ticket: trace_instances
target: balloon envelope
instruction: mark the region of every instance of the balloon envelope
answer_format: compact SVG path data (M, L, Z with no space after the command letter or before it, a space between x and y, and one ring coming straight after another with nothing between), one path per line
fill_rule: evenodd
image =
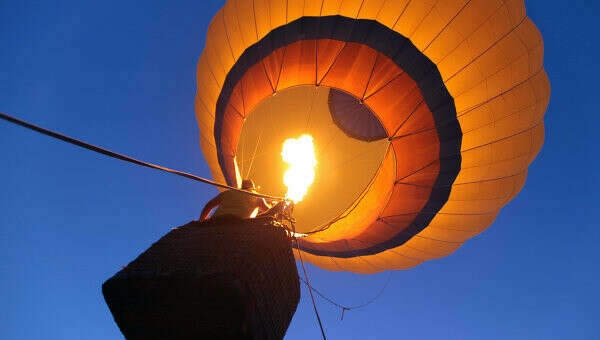
M524 184L527 168L540 150L544 139L543 117L550 95L549 81L542 66L543 44L539 31L526 15L523 0L451 0L434 2L422 0L304 0L229 0L212 20L197 71L196 111L202 149L214 178L237 186L243 177L252 177L266 194L284 195L283 174L286 168L280 154L283 141L309 133L314 139L317 164L315 180L303 201L295 208L299 232L310 233L299 242L304 258L323 268L368 273L391 269L404 269L451 254L467 240L489 227L502 207L516 196Z

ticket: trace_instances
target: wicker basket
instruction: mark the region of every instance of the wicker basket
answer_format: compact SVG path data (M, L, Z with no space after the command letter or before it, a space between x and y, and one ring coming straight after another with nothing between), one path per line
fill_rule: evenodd
M299 301L300 295L299 281L290 241L285 231L268 220L252 220L221 219L202 222L192 222L168 233L126 267L104 283L102 287L104 296L117 324L127 339L282 339L290 323Z

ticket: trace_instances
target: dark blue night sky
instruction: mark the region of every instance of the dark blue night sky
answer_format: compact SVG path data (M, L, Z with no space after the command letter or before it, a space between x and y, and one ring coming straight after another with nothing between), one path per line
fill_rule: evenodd
M600 339L599 230L596 216L598 187L597 133L599 54L597 31L599 3L585 0L559 1L528 0L527 13L538 26L545 40L545 66L552 85L552 96L546 116L546 143L530 169L526 187L501 213L493 226L447 258L428 262L412 270L393 272L390 284L379 300L364 309L348 312L340 322L340 311L322 300L317 300L329 339ZM0 110L46 127L137 158L209 177L199 144L194 105L196 63L202 51L208 22L225 1L34 1L0 0ZM217 192L214 188L98 155L0 121L0 339L123 339L102 299L100 284L166 232L197 217L204 203ZM387 280L388 272L371 276L326 272L308 264L313 285L344 304L360 304L375 295ZM320 335L306 289L286 339L318 339Z

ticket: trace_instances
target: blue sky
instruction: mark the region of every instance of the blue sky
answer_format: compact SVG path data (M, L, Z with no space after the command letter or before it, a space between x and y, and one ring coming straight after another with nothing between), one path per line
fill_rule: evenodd
M340 311L321 300L317 301L329 339L343 339L600 339L599 245L600 235L596 220L598 179L597 141L592 133L597 130L598 100L596 80L600 77L597 23L600 4L588 1L526 1L528 13L540 29L545 41L545 64L553 90L546 118L546 143L531 168L525 188L501 213L493 226L447 258L428 262L412 270L393 272L391 281L381 298L365 309L348 312L340 322ZM0 111L134 157L209 177L200 149L194 112L195 66L203 48L207 25L224 1L0 1ZM185 179L110 159L0 121L0 302L0 339L123 339L102 299L100 284L171 228L197 217L203 205L217 190ZM375 295L388 278L388 273L369 276L327 272L309 265L312 284L344 304L360 304ZM314 339L320 337L308 295L306 289L286 339Z

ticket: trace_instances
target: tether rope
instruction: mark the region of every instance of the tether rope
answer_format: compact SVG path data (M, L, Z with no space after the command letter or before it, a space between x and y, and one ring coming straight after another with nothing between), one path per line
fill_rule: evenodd
M309 278L307 272L305 268L304 262L302 258L301 251L297 241L296 237L293 237L293 239L296 243L297 248L296 249L298 253L301 264L302 269L305 277L305 280L301 281L303 282L307 285L309 289L309 293L311 298L315 314L317 318L317 319L323 339L326 340L326 336L324 330L324 328L317 309L315 300L313 294L313 290L309 282Z
M58 133L35 125L0 112L0 118L4 120L37 132L63 141L75 145L107 156L138 165L163 171L214 186L242 192L251 196L262 198L266 198L279 201L285 201L285 198L267 195L241 189L203 178L184 172L171 169L150 163L145 162L93 145Z

